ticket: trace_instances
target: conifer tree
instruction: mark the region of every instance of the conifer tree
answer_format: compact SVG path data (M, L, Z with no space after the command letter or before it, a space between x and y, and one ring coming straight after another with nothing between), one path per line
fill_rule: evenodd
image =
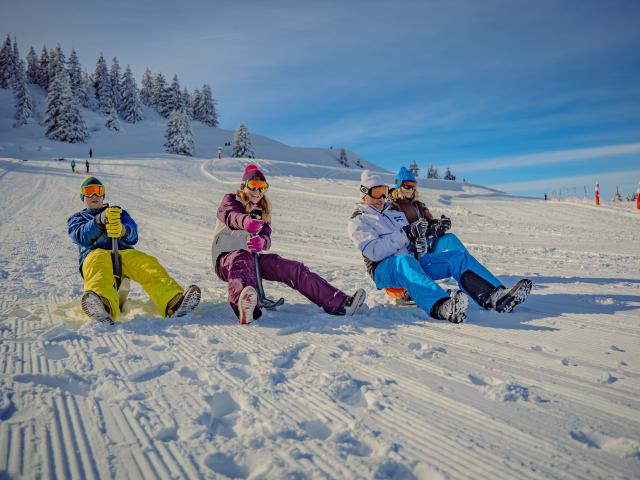
M83 107L91 109L93 111L97 111L98 109L96 94L94 88L93 82L86 70L82 71L82 88L80 92L81 94L81 104Z
M34 84L38 84L39 70L39 64L37 56L33 47L31 46L27 55L27 70L26 77L28 82Z
M56 77L60 71L66 71L66 58L64 53L59 43L54 50L49 51L48 74L50 81Z
M79 105L83 105L85 102L83 91L82 71L76 51L72 49L67 65L67 71L71 90L74 97Z
M146 68L141 81L140 98L141 103L147 106L152 106L153 92L153 79L150 69Z
M32 115L32 100L26 84L26 74L24 68L24 62L20 59L18 59L18 67L15 73L16 77L14 81L14 92L16 111L14 116L15 120L14 127L17 127L26 123Z
M46 134L48 138L55 140L72 143L80 143L85 141L87 137L87 132L86 127L71 93L66 73L64 70L57 74L50 86L47 99L46 122Z
M139 98L137 86L129 65L128 64L123 75L121 105L121 116L126 122L135 124L143 119L142 106Z
M109 74L109 78L111 87L111 96L114 107L117 113L120 113L121 84L121 78L119 62L118 63L117 57L113 57L111 66Z
M235 133L234 144L233 148L232 157L239 158L255 158L248 130L244 123L240 123Z
M166 81L163 74L159 72L154 78L153 84L152 95L152 105L159 113L164 109L167 93Z
M0 88L11 88L15 69L13 57L13 50L11 40L9 35L7 35L6 39L0 51Z
M193 93L191 97L191 101L192 119L200 121L201 111L201 93L197 88Z
M104 125L110 130L118 132L120 131L120 125L116 111L114 106L110 106L107 113L107 119Z
M201 92L200 99L199 120L205 124L212 127L218 127L218 115L215 107L215 103L213 99L210 85L204 84Z
M49 70L48 66L49 62L49 55L45 44L41 51L40 55L39 64L38 85L45 89L48 89L50 81L49 76Z
M182 107L185 112L186 112L190 119L193 119L193 112L191 96L187 88L185 87L182 92L181 99L182 97Z
M19 71L20 67L24 69L24 64L20 64L21 60L16 37L14 36L12 47L11 61L12 65L12 70L11 74L12 78L11 82L12 88L18 79Z
M182 109L178 108L171 113L165 134L166 141L164 145L167 152L182 155L191 156L193 151L193 139L191 127L191 122L186 112Z
M161 115L166 118L169 118L170 114L175 110L180 109L182 102L182 97L179 84L177 75L174 74L172 81L169 87L166 91L165 99L162 103L158 110Z
M108 114L113 106L112 91L110 79L105 60L101 52L96 63L96 68L93 77L93 84L97 101L98 110Z

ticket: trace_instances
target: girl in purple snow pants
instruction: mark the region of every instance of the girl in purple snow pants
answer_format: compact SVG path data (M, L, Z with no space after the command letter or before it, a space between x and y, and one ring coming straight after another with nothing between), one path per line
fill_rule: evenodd
M265 176L256 165L251 164L246 167L243 174L240 190L224 196L218 209L212 249L212 257L217 276L222 280L228 282L228 299L241 324L248 324L262 315L256 289L257 282L253 254L269 249L271 243L270 204L265 195L268 185ZM334 315L353 315L363 303L366 295L361 288L352 297L333 286L300 262L286 259L276 254L261 253L258 258L263 279L287 284L328 313Z

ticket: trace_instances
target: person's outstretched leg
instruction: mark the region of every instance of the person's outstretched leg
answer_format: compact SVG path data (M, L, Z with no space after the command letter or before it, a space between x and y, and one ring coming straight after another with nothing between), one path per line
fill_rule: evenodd
M347 294L336 288L317 274L308 269L303 263L283 258L276 254L260 254L260 269L264 280L281 282L286 284L300 293L330 314L337 312L349 298Z
M413 256L407 255L390 256L384 260L376 267L375 274L375 281L377 288L405 288L409 293L414 302L429 315L431 315L433 306L437 303L449 298L449 296L423 269L418 261Z
M243 250L238 250L221 255L216 262L216 273L220 279L228 283L228 300L232 308L237 316L239 313L238 304L241 293L245 287L249 286L255 289L256 285L256 278L253 257L250 252ZM254 311L254 318L257 318L258 313ZM259 308L255 309L259 312Z
M140 284L151 299L162 316L166 316L166 308L168 304L176 295L180 295L184 292L183 288L172 278L156 258L140 251L131 249L120 251L123 275Z
M85 292L93 292L107 302L109 306L109 312L115 322L120 313L119 302L119 296L114 284L115 284L111 254L110 250L97 249L90 252L86 257L82 265L82 270Z
M420 263L424 271L435 280L452 277L458 282L459 287L465 291L475 302L484 307L494 289L503 285L491 272L466 251L449 251L425 255L421 258Z

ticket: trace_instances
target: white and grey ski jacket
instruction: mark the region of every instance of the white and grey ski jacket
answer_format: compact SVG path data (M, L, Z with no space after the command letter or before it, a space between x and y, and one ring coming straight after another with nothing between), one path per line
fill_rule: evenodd
M410 242L403 228L409 224L403 212L389 209L390 202L381 211L363 203L357 203L348 225L349 236L362 253L369 273L373 280L375 269L380 262L389 256L406 254L412 255L409 249Z

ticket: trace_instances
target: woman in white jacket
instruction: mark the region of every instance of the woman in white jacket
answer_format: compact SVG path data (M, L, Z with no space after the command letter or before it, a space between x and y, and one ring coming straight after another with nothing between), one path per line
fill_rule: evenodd
M363 202L357 204L348 226L350 237L363 255L367 269L377 288L405 288L417 305L433 318L459 323L465 320L469 301L463 290L475 301L484 308L507 312L527 298L532 286L531 280L521 279L513 288L508 289L467 251L452 251L423 254L418 261L413 254L416 245L421 245L416 240L423 238L428 228L428 223L420 220L409 224L403 212L388 209L389 190L380 177L366 170L362 173L360 190ZM449 294L434 281L453 276L461 289Z

